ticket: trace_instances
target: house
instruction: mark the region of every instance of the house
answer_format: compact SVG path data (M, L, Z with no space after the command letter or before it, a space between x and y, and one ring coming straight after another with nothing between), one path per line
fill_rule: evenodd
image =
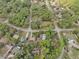
M7 59L11 59L15 56L12 54L11 54L7 57Z
M4 38L4 37L0 39L0 43L2 43L7 44L8 40L7 42L7 38Z
M32 3L37 3L39 1L35 0L31 0L34 2Z
M46 38L46 34L41 34L40 37L40 39L45 40Z
M24 42L22 43L26 42L27 39L25 37L21 37L20 42Z
M36 38L32 36L31 38L31 36L27 39L30 41L35 41L36 39Z
M35 41L35 37L31 37L30 36L29 41Z
M14 34L13 38L16 39L20 38L19 37L19 35L15 34Z

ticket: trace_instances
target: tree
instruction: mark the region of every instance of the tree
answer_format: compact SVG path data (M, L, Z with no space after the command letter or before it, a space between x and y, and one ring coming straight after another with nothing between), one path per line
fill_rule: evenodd
M47 39L52 39L52 38L55 34L55 32L50 29L48 30L50 31L45 32L45 33L47 37Z
M36 17L34 16L38 17L38 20L40 18L45 21L51 21L52 17L52 13L45 7L38 5L34 4L32 7L33 18L34 17Z
M19 11L21 12L18 12L15 16L10 18L10 23L17 25L15 26L25 27L26 26L27 28L28 23L28 19L27 18L29 13L27 8L25 8L27 7L23 8Z

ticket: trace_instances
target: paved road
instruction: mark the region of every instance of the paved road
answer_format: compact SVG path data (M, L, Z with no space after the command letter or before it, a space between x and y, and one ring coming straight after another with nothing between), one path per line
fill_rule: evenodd
M39 30L41 29L37 30L31 30L33 29L29 30L29 28L24 28L18 27L9 23L4 21L5 22L1 21L0 22L0 23L8 25L10 27L14 28L14 29L26 32L32 32L30 31L34 32L47 31L49 30ZM51 30L54 31L58 31L56 32L61 31L63 32L68 31L66 32L71 31L77 30L73 28L67 29L56 28L56 29Z
M11 46L9 50L4 54L3 58L6 59L7 59L8 56L15 47L16 46Z
M55 29L58 35L59 39L61 39L61 35L60 32L61 32L59 28L60 27L58 27L56 22L54 22Z
M64 48L63 48L60 55L57 59L62 59L64 54L64 50L65 52Z
M29 29L28 33L29 31L31 38L32 36L32 29L31 25L32 19L32 9L33 1L31 0L30 12L29 19L29 26L28 31ZM26 35L27 35L27 34L26 33Z
M21 31L28 32L36 32L45 31L49 31L47 30L32 30L31 28L29 31L27 27L27 29L15 26L11 24L7 23L6 25L8 25L8 26ZM63 29L58 28L51 30L54 31L58 31L56 32L60 31L64 31L62 32L66 31L68 32L69 31L74 31L75 29L74 28L68 29Z

